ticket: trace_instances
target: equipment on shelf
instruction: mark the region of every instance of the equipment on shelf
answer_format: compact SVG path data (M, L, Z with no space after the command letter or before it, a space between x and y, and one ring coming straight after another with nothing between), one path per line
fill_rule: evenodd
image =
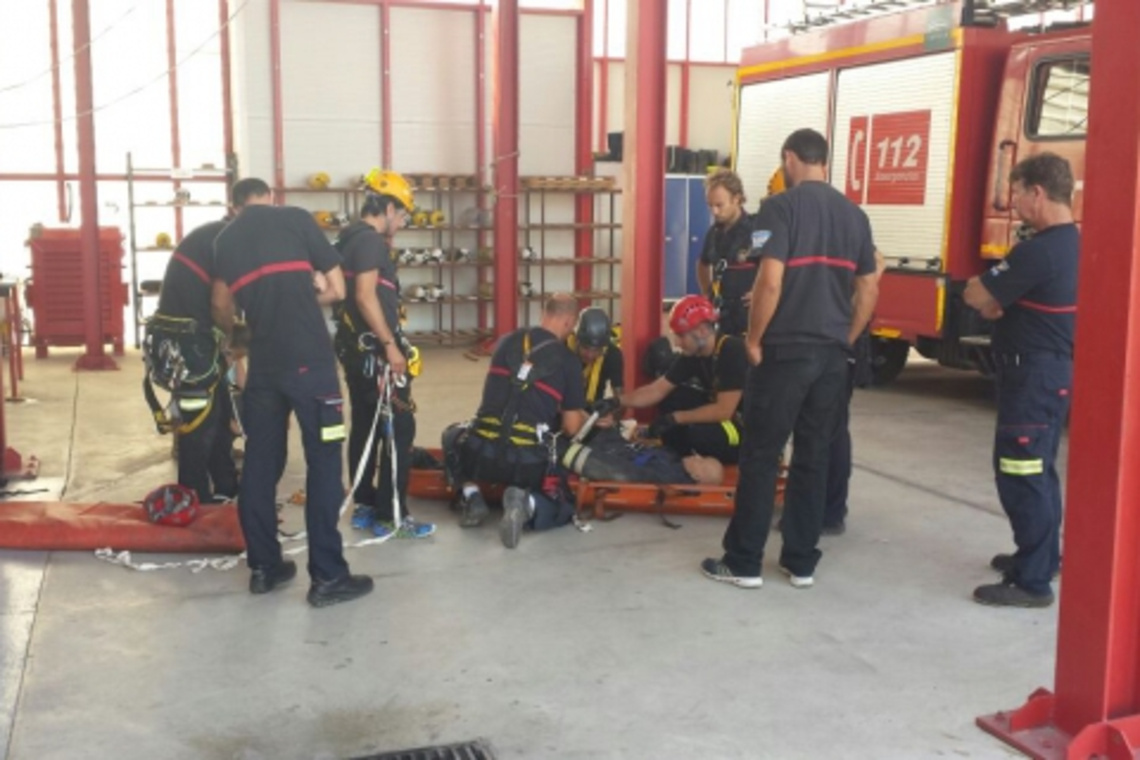
M403 294L405 300L412 302L417 302L425 299L427 291L424 285L415 284L405 287Z
M522 248L520 252L521 259L529 261L536 260L538 257L533 247L527 245Z
M317 190L323 190L329 187L331 180L329 174L323 171L314 173L307 178L307 185L310 189Z
M519 282L519 295L525 298L529 298L535 295L534 288L530 282Z
M439 210L433 210L429 212L429 217L428 222L431 227L441 227L445 222L445 215L443 211Z
M442 298L446 292L446 289L440 284L433 284L435 283L424 286L424 299L428 302L435 302Z
M411 226L421 228L428 226L429 216L429 211L420 209L414 212L411 219Z
M442 248L436 247L427 252L426 256L425 263L441 263L444 259L444 252Z
M165 232L161 232L156 235L154 244L156 248L163 249L173 249L173 243L171 235Z
M191 203L191 195L189 190L185 188L178 188L175 192L174 201L176 205L185 205Z
M415 252L410 248L405 248L400 251L398 258L398 263L402 265L410 265L413 263L415 256Z
M452 251L451 261L458 263L464 263L471 260L471 253L470 249L464 248L457 248Z

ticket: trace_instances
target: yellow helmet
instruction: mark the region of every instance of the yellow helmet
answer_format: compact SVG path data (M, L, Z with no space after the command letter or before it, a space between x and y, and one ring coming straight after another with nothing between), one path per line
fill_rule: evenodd
M378 194L392 197L400 203L408 212L415 208L414 195L409 183L401 174L391 171L374 168L363 177L363 182L366 188Z
M767 186L767 191L768 197L782 193L787 189L785 173L782 167L776 169L769 179Z
M309 188L317 190L325 189L329 187L331 179L328 173L322 171L314 173L307 178L307 184Z
M156 235L155 242L155 248L168 249L172 247L173 243L171 236L165 232L161 232Z

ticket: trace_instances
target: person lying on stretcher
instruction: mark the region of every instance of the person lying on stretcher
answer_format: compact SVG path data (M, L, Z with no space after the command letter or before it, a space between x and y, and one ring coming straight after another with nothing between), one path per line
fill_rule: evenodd
M571 443L561 458L564 468L592 481L610 481L628 483L721 485L724 480L724 466L716 458L694 454L683 456L666 447L650 444L626 441L615 428L596 429L586 443Z
M681 455L693 453L714 458L724 464L735 464L739 457L740 429L738 422L739 407L748 370L748 361L743 340L737 336L716 335L717 312L710 301L703 296L691 295L680 299L670 312L669 327L676 336L681 353L664 374L648 384L621 395L621 405L625 408L641 409L659 406L659 415L649 427L648 437L661 439L663 445Z

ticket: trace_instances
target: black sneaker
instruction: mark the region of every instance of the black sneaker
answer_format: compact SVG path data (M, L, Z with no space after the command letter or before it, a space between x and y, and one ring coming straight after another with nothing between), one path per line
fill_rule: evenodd
M273 568L252 568L249 586L250 594L262 594L269 593L277 587L292 580L296 574L296 563L290 560L285 560Z
M480 492L477 492L469 497L463 497L460 502L461 508L460 526L464 528L470 528L480 526L489 513L489 508L484 498Z
M846 528L845 521L841 521L832 525L823 525L821 529L821 535L828 536L837 536L845 534Z
M1014 568L1015 559L1013 554L1000 553L993 556L990 562L990 567L997 572L1005 576L1011 574ZM1057 570L1053 575L1054 580L1059 578L1061 571L1059 566Z
M705 577L718 581L732 584L741 588L753 589L762 587L763 581L762 576L744 576L735 574L722 560L707 558L700 563L701 570Z
M347 575L333 581L318 581L314 580L307 595L307 602L314 607L324 607L343 602L350 601L368 594L373 590L374 583L371 577L363 575Z
M1047 607L1053 604L1055 598L1052 591L1042 594L1034 594L1009 581L1004 581L1000 583L980 586L973 591L973 598L977 603L993 606L1004 606L1028 608L1040 608Z
M501 540L504 546L511 549L516 548L519 542L524 525L529 521L533 513L528 492L524 489L512 486L506 489L503 498L504 515L500 523L499 531Z

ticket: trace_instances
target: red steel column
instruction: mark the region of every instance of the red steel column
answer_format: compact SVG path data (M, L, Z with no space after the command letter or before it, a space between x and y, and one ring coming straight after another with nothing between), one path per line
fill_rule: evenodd
M58 0L50 0L49 7L52 97L53 107L53 126L56 170L57 199L59 218L61 222L69 222L70 212L63 175L65 171L62 114L58 16Z
M624 376L629 388L645 382L641 359L649 342L660 335L663 288L665 133L666 92L667 0L630 0L628 8L625 92L622 295L623 344L625 359Z
M226 161L229 162L234 153L234 143L231 57L228 0L218 0L219 7L220 51L221 79L223 107L223 150ZM227 196L229 190L227 185Z
M592 127L593 84L593 0L585 0L577 26L575 140L576 148L575 172L580 176L593 174ZM575 234L575 258L590 259L593 255L594 230L591 226L594 221L594 207L595 197L593 193L581 193L576 197L575 222L580 225ZM575 268L575 291L586 292L593 289L593 265L585 264ZM587 306L589 299L583 299L582 306Z
M270 42L272 91L274 169L275 201L278 205L284 203L284 195L282 191L285 185L283 131L283 109L281 67L280 1L281 0L270 0L269 12L270 16Z
M1087 193L1085 199L1076 344L1076 363L1064 536L1064 582L1061 587L1055 693L1039 690L1017 711L979 718L979 726L1037 758L1135 758L1140 750L1140 468L1140 387L1134 382L1140 371L1140 303L1132 295L1140 290L1140 51L1135 44L1140 28L1134 0L1098 0L1093 25L1093 54L1097 76L1092 82L1086 162Z
M692 0L686 0L685 19L686 34L684 56L681 66L679 120L679 128L678 145L687 149L688 143L691 71L691 44ZM727 14L725 27L727 28Z
M519 0L498 0L492 8L492 31L494 40L492 114L495 203L493 232L495 253L494 272L494 331L500 336L514 330L518 320L518 212L519 60Z
M166 37L167 49L169 105L170 118L172 167L180 169L181 163L179 109L177 78L177 43L174 0L166 0ZM184 220L182 208L175 207L175 240L180 240L183 236L183 224ZM173 187L176 192L181 187L181 182L174 180Z
M385 0L381 0L380 9L381 55L381 120L382 124L381 137L381 163L384 169L392 169L392 134L391 81L391 25L390 4Z
M88 0L72 0L73 38L75 53L76 95L81 223L80 233L83 268L83 301L85 352L76 361L76 369L118 369L114 360L105 354L102 315L103 283L101 278L96 171L92 74L90 50L90 24Z
M598 59L598 111L597 115L598 143L599 150L608 152L607 123L608 101L609 47L609 19L608 14L609 4L608 0L602 0L602 54Z
M487 11L485 7L485 0L481 0L474 16L475 32L474 59L475 129L475 156L476 206L480 213L477 218L479 225L477 236L476 256L487 246L487 234L483 215L487 196L484 189L488 183L486 153L486 98L487 88L486 53ZM477 328L482 336L487 327L489 304L480 300L477 304ZM480 286L486 281L487 271L484 267L480 266L477 271L478 282Z

